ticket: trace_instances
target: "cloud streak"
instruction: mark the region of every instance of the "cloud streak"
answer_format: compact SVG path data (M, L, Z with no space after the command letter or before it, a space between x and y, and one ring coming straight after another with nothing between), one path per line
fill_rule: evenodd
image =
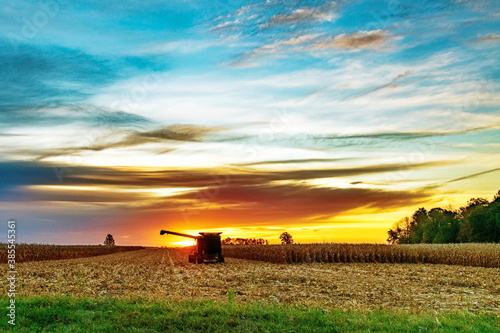
M246 168L204 169L179 170L175 169L146 171L134 170L125 170L121 168L97 167L71 167L71 172L64 176L63 185L68 186L111 186L155 188L166 187L192 187L204 188L229 183L235 186L261 186L270 184L277 181L301 181L322 178L337 178L351 176L355 176L431 168L448 164L448 161L419 163L376 165L352 167L279 171L258 171ZM6 162L0 164L0 170L5 177L2 185L6 188L29 185L62 185L50 163L42 162Z
M377 51L384 51L389 49L386 45L390 42L400 39L400 37L394 36L385 30L374 30L370 31L360 31L350 34L343 33L332 37L322 34L308 34L290 38L286 40L279 40L247 52L242 55L231 63L231 66L236 67L241 66L245 63L265 55L291 54L299 52L310 52L332 50L339 52L348 52L359 51L365 49L369 49Z
M207 135L227 129L221 126L202 126L183 124L173 124L175 125L162 126L149 130L144 131L130 130L119 130L115 131L110 134L105 134L103 131L103 136L95 137L90 145L75 147L54 148L44 152L40 152L36 160L43 160L50 157L78 154L87 151L93 151L95 152L113 149L130 147L143 145L151 143L194 142L202 141ZM166 153L175 150L175 147L170 147L161 153Z
M500 171L500 168L496 168L494 169L472 174L454 179L447 181L441 184L447 184L460 181L469 179L477 177L483 175L495 172Z
M332 1L317 7L301 8L293 10L291 13L283 14L279 14L272 16L268 23L263 25L263 27L271 27L277 25L285 25L301 23L321 22L326 21L332 21L336 16L334 10L337 6L337 2Z
M500 43L500 34L496 33L489 33L485 35L478 37L476 42L479 43Z
M371 31L361 31L350 34L340 34L336 36L317 41L310 45L305 49L310 50L342 49L368 49L381 50L384 45L390 41L398 39L397 37L390 35L388 31L384 30L373 30Z
M312 158L310 159L301 159L279 160L261 161L255 162L238 164L238 166L253 166L266 165L287 164L294 164L317 163L324 163L337 162L349 160L352 160L352 158Z

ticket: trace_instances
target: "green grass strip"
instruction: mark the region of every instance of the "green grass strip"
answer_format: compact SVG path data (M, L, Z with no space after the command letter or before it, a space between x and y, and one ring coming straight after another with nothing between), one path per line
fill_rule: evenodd
M8 299L4 298L0 299L1 306L4 310L0 331L29 332L500 332L500 318L494 314L475 314L463 312L443 313L425 313L415 314L391 311L362 311L295 307L283 305L223 303L211 301L150 301L142 299L99 299L64 297L41 297L21 298L17 297L16 302L16 326L9 325L7 313Z

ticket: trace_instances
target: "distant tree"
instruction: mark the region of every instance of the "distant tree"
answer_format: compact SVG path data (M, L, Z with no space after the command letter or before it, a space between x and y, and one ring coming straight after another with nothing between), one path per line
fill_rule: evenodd
M292 235L287 232L283 232L279 237L281 241L282 244L293 244L293 239Z
M458 237L460 226L460 222L458 216L456 212L439 208L433 208L429 213L431 223L434 227L433 231L434 235L432 241L434 243L456 243Z
M499 204L492 204L486 207L483 206L472 211L468 217L468 220L470 224L472 240L474 242L499 242L500 236L500 213Z
M398 230L395 228L391 228L390 230L389 228L387 242L390 244L398 244L399 242L399 230Z
M104 245L109 246L114 246L115 244L115 242L112 235L110 234L108 234L105 239L104 244Z
M500 190L498 194L499 196L499 197L495 198L489 208L489 213L491 221L490 223L494 224L495 226L496 239L495 241L500 244Z
M478 208L488 206L489 203L487 199L481 198L473 198L468 201L467 206L459 208L460 212L460 213L463 218L467 218L470 214L473 211Z
M430 221L427 210L423 207L414 212L411 218L411 228L409 238L410 243L421 243L423 236L423 232L426 225Z
M491 203L496 203L500 204L500 189L495 195L493 199L493 202Z
M461 222L459 232L457 238L457 242L461 243L472 242L472 232L469 220L467 219L462 219Z
M392 229L391 228L388 232L389 237L388 237L387 241L392 244L405 244L410 242L410 235L412 224L411 218L405 217L397 222Z

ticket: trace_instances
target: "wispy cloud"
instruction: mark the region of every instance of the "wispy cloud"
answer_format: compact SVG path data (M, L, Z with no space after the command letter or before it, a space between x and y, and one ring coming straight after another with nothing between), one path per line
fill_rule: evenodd
M374 30L370 31L361 31L351 34L342 34L335 36L335 37L317 41L308 47L309 50L322 50L334 48L335 49L364 49L369 48L377 50L381 50L386 43L392 40L398 39L398 37L392 36L385 30Z
M202 126L183 124L173 124L175 125L163 126L148 130L143 131L131 130L120 130L109 133L101 133L104 135L93 138L94 142L88 145L75 147L68 147L49 149L46 151L40 151L37 160L43 160L49 157L52 157L77 154L86 151L102 151L110 149L122 148L143 145L150 143L169 142L196 142L201 140L208 134L224 130L225 128L221 126ZM175 147L164 148L163 153L175 150Z
M183 141L200 141L205 135L226 129L225 127L219 126L211 126L213 127L196 125L180 124L173 124L175 125L164 126L158 129L142 132L137 132L130 135L125 139L126 143L128 141L132 142L137 141L141 143L159 140L162 141L166 140Z
M488 33L488 34L481 36L478 37L476 41L478 43L500 43L500 34L496 33Z
M384 133L360 134L349 135L343 136L330 136L329 138L334 139L367 139L390 140L406 140L419 139L429 137L444 136L464 134L474 132L491 129L499 128L500 124L493 125L481 127L455 131L433 131L411 132ZM326 135L321 138L328 138Z
M333 37L317 34L310 34L302 35L281 41L275 41L274 43L265 45L245 53L231 63L230 66L241 68L245 62L249 62L264 55L283 54L289 54L297 52L309 52L329 50L335 50L340 52L345 51L358 51L364 49L370 49L378 51L390 50L386 45L391 41L401 39L401 37L393 36L384 30L375 30L371 31L361 31L350 34L340 34Z
M91 91L90 87L102 86L117 79L118 74L106 60L86 53L82 51L53 46L49 48L45 47L26 45L20 45L15 51L6 40L0 40L0 58L3 65L3 73L0 79L2 87L0 94L0 108L2 112L30 109L38 109L49 106L58 106L83 100Z
M326 163L343 161L350 160L350 158L312 158L310 159L297 159L283 160L279 160L261 161L248 163L238 164L240 166L252 166L264 165L287 164L294 164L317 163Z
M484 131L493 130L500 128L500 124L494 124L494 125L457 130L447 131L423 131L379 132L352 134L327 133L323 134L301 133L297 133L290 135L283 134L274 138L268 145L287 147L314 149L347 148L345 147L363 147L366 149L380 147L384 147L387 151L391 150L390 145L394 143L401 144L407 142L416 141L428 138L455 136ZM221 139L214 137L213 140L223 142L243 142L249 144L259 143L259 139L253 136L226 136ZM287 161L293 164L295 160L286 160L282 163L287 163ZM265 164L269 162L255 162L256 165L264 163Z
M500 171L500 168L496 168L494 169L472 174L454 179L447 181L441 184L447 184L464 180L477 177L483 175L488 174L494 172Z
M96 107L88 103L88 99L104 87L118 81L135 75L144 69L153 70L167 67L163 65L156 65L150 59L125 56L112 56L94 55L82 50L52 45L18 44L15 49L4 39L0 38L0 62L4 65L0 82L1 88L0 95L0 128L66 125L82 122L98 126L132 127L149 123L149 119L118 109Z
M272 16L268 23L263 25L263 27L268 27L276 25L282 25L295 24L303 22L309 23L319 21L333 21L336 17L334 10L337 6L337 2L332 1L321 5L317 7L307 7L295 9L292 12L284 14L279 14Z
M342 6L339 2L329 1L316 1L308 2L292 1L288 2L268 1L245 6L238 10L216 18L212 25L212 30L221 36L236 35L243 42L249 38L253 39L254 48L245 52L236 60L229 62L231 68L246 68L260 66L255 62L245 61L260 54L285 52L285 48L305 41L308 34L314 35L313 30L322 24L334 21L338 16L338 12Z
M262 171L234 168L180 170L176 168L171 169L146 171L142 170L124 170L120 168L98 167L80 167L72 166L72 172L65 176L64 185L71 186L141 186L145 188L152 187L199 187L216 186L220 185L220 179L228 179L231 184L240 186L267 185L277 181L298 181L327 178L354 176L423 169L448 165L453 162L441 161L434 162L386 164L315 169L303 169L279 171ZM43 162L5 162L0 164L0 169L4 175L9 176L4 184L10 186L20 186L28 184L37 185L54 185L61 184L51 164Z
M301 28L307 25L328 21L332 21L338 17L336 11L340 6L338 2L330 1L314 1L310 2L294 1L280 2L282 1L267 1L243 6L236 10L232 10L225 15L220 15L214 19L212 30L223 33L245 29L244 33L246 34L256 29L262 31L279 29L285 27Z

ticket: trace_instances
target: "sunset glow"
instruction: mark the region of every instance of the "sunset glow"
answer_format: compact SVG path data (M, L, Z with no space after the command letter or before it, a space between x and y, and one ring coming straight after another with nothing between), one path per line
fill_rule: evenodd
M196 245L196 241L180 241L178 242L174 242L174 246L178 246L183 247Z
M32 36L25 35L24 25L41 9L31 2L17 1L3 5L0 39L3 70L0 112L0 207L4 217L18 220L19 242L66 244L98 244L110 233L118 245L183 246L195 244L190 240L159 234L161 228L195 235L200 231L221 231L222 237L263 238L277 244L281 233L288 230L296 242L386 242L388 228L419 207L460 206L473 196L491 199L500 188L500 129L499 2L480 7L469 1L455 1L444 7L430 2L393 6L384 1L331 2L327 1L280 2L272 1L153 2L147 7L132 1L87 6L78 2L58 2L57 11ZM78 25L72 22L77 18L86 17Z

